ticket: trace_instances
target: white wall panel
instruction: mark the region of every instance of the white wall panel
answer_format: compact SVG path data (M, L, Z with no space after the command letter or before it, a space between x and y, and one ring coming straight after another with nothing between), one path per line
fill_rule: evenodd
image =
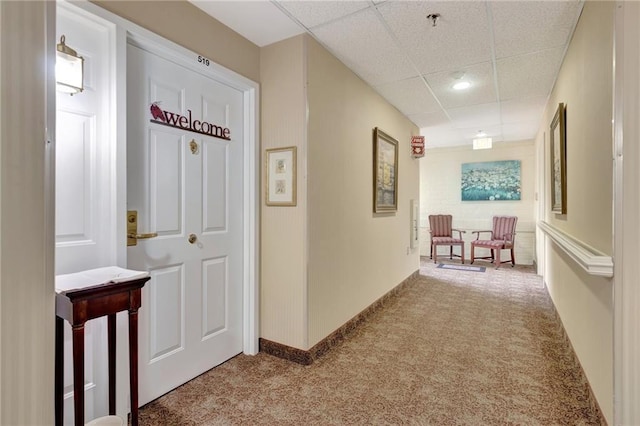
M151 129L149 139L149 153L150 157L149 166L151 175L148 181L150 186L148 190L150 197L150 215L151 229L155 230L160 235L173 235L182 233L184 208L184 184L185 180L184 151L185 138L172 131L165 132L159 129Z
M183 265L174 265L164 268L152 270L150 274L153 285L149 285L147 289L149 295L148 300L150 336L150 363L157 359L184 347L185 302L184 298L185 290L185 279Z
M229 126L229 106L225 104L216 101L215 99L209 98L206 96L201 96L202 108L202 120L211 123L218 125Z
M163 110L175 113L179 113L184 115L185 111L185 99L184 101L185 92L184 88L170 85L164 81L154 80L156 79L149 79L149 105L155 102L162 100L160 106Z
M115 133L111 124L112 114L109 106L112 101L110 76L112 59L109 54L109 28L107 24L82 12L67 3L57 5L57 37L65 36L67 44L85 58L84 91L73 96L57 92L56 102L56 274L64 274L114 264L116 250L114 237L116 220L111 213L113 196L112 173L112 154L115 144Z
M95 214L95 174L95 115L72 111L58 110L56 115L59 122L65 124L58 127L56 153L56 229L57 243L91 242L95 233L93 218Z
M228 144L222 141L212 140L209 138L203 145L202 153L203 169L203 196L202 200L203 204L203 232L218 232L227 230L228 200L228 171L226 165L228 161ZM224 200L221 204L220 200Z
M203 261L202 266L202 334L203 339L209 338L218 332L226 328L227 309L228 279L228 266L227 257L222 258L208 259Z

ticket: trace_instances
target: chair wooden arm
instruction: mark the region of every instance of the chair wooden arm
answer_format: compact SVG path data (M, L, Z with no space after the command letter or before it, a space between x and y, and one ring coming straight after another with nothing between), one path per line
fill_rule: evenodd
M490 233L490 239L493 239L493 231L491 230L482 230L478 231L472 231L473 234L477 234L476 236L476 240L479 240L480 234L483 233Z
M452 234L454 232L458 232L459 234L459 235L458 239L462 239L462 234L467 232L465 230L461 230L453 228L452 230Z
M508 239L508 241L509 241L513 242L515 239L516 232L511 232L513 233L506 233L502 234L505 236L509 236L512 238ZM505 237L505 240L507 240L507 239Z

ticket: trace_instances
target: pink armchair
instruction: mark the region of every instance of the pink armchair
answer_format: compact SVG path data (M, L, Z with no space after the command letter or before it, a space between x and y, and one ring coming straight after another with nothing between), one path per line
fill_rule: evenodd
M461 234L466 232L452 228L452 215L429 215L431 241L430 246L430 258L432 258L435 264L437 261L437 247L442 245L450 247L450 260L454 257L460 257L463 265L464 263L464 241ZM456 245L460 246L460 255L453 254L453 246ZM458 233L458 238L453 238L453 233L454 231Z
M476 234L476 240L471 241L471 265L477 259L491 259L492 264L495 260L497 270L501 263L509 262L509 260L501 261L501 250L510 250L512 267L515 266L514 246L515 244L515 230L517 221L517 217L509 216L493 216L493 229L485 231L473 231L472 233ZM475 257L475 249L477 247L491 249L491 255L484 257ZM490 233L489 239L480 240L480 233Z

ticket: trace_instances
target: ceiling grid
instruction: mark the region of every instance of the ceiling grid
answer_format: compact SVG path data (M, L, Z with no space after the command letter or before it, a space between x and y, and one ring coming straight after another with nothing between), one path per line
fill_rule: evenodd
M480 129L495 140L507 142L533 139L539 127L543 112L583 5L583 0L529 1L349 1L213 1L191 0L195 5L260 46L264 46L301 33L307 32L419 127L426 137L427 147L470 145ZM463 78L472 84L468 89L457 91L451 87ZM435 23L427 15L441 14Z

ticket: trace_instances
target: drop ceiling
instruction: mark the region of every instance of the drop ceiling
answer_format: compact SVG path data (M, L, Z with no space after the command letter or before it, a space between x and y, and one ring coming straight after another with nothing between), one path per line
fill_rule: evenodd
M279 1L214 1L192 0L192 3L259 46L264 46L306 32L312 36L420 128L428 147L471 145L476 134L482 131L495 141L509 142L533 139L540 125L543 111L583 5L582 1ZM471 84L470 89L457 91L451 87L459 80L468 80ZM434 26L428 14L440 14Z

